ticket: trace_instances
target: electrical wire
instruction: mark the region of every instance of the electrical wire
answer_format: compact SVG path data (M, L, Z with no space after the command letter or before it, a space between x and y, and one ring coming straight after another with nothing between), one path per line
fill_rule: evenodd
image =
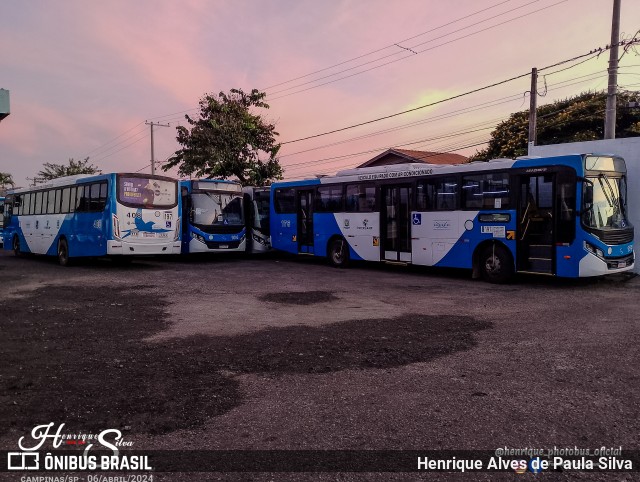
M434 38L424 42L419 43L408 48L402 47L405 50L410 50L414 54L408 55L401 51L392 53L331 74L270 93L270 95L277 95L294 89L330 78L376 62L402 54L405 55L403 57L374 68L377 68L398 61L414 57L414 55L422 53L432 49L427 49L416 52L414 49L425 44L434 42L441 39L462 31L489 21L540 1L541 0L532 0L532 1L486 19L481 20L472 24ZM467 37L510 22L537 12L544 9L540 9L495 25L466 36L461 37L455 40L463 39ZM286 96L280 96L269 100L275 100ZM568 0L563 0L552 6L562 3ZM437 46L445 45L452 42L448 42ZM371 69L360 72L363 73Z
M385 116L380 117L333 130L288 141L282 142L281 145L285 145L324 136L366 125L402 115L453 100L485 90L501 85L529 76L531 72L527 72L513 77L449 97L413 108ZM585 57L594 55L594 50L587 53L549 65L537 70L539 72L581 59ZM610 49L612 47L608 47L595 49L599 53ZM632 39L637 42L638 39Z
M513 0L506 0L475 12L426 31L405 39L398 41L386 46L349 59L315 71L284 81L263 88L260 90L264 91L314 75L351 62L385 50L427 34L443 28L463 20L492 9L503 4L508 3Z

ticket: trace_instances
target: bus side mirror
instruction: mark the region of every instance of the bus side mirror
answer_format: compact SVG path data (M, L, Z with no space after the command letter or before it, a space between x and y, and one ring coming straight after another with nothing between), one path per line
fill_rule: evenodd
M584 197L583 204L586 206L591 206L593 203L593 186L590 182L585 184L584 193Z

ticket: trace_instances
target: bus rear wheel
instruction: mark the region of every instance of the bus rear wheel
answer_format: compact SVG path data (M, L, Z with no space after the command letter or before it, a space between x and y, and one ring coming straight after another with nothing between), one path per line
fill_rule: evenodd
M479 259L479 266L484 279L492 283L504 283L511 279L514 271L512 258L509 252L504 247L494 244L484 249Z
M342 238L336 238L330 243L329 254L329 258L330 262L334 267L343 268L347 267L349 262L349 250L347 242Z
M14 253L14 255L18 257L21 256L22 253L21 252L19 239L17 235L16 235L13 237L12 246Z
M66 239L60 239L58 243L58 261L61 266L69 266L70 264L68 244Z

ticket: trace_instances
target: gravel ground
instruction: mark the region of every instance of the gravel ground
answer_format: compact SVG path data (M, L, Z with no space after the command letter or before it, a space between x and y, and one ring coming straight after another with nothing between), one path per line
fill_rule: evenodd
M17 440L39 423L64 422L70 433L119 428L138 450L312 450L487 450L502 447L640 447L638 354L640 334L638 307L640 278L564 281L547 278L520 278L514 284L497 286L471 280L469 273L360 264L349 270L334 269L317 260L272 257L143 260L122 268L106 260L88 261L67 269L41 257L17 258L2 252L0 266L5 288L0 295L0 449L15 449ZM155 480L457 480L453 474L160 474ZM555 473L544 478L602 480L606 474ZM513 480L515 474L467 474L467 480ZM633 480L620 472L612 480Z

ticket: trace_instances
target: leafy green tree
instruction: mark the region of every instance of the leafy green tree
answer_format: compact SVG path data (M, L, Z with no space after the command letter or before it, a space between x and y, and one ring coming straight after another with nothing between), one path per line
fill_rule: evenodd
M83 174L98 174L102 172L98 167L89 163L89 156L83 160L79 160L77 161L72 158L70 158L67 165L51 163L44 163L44 169L38 172L37 178L44 181L54 179L61 177Z
M13 180L12 175L8 173L0 172L0 194L4 194L5 190L6 192L7 187L11 187L15 186L15 184Z
M595 140L602 139L604 134L604 116L606 101L606 92L587 92L574 97L562 100L538 108L537 125L537 145L543 145ZM507 120L500 123L492 133L487 148L477 152L469 159L473 161L486 161L493 158L513 158L527 154L528 148L529 110L513 113ZM617 97L616 138L640 136L640 110L626 108L628 102L635 100L635 96L627 93L619 93Z
M220 92L217 96L208 94L199 100L199 117L194 119L186 114L185 118L191 127L177 126L177 141L182 146L167 162L162 168L166 171L178 165L180 175L195 175L196 177L223 178L235 177L244 185L253 185L262 186L272 180L282 178L282 169L277 158L280 145L276 143L276 135L275 126L267 122L261 115L252 113L251 108L270 108L264 101L266 94L255 89L247 94L240 89L231 89L229 93Z

